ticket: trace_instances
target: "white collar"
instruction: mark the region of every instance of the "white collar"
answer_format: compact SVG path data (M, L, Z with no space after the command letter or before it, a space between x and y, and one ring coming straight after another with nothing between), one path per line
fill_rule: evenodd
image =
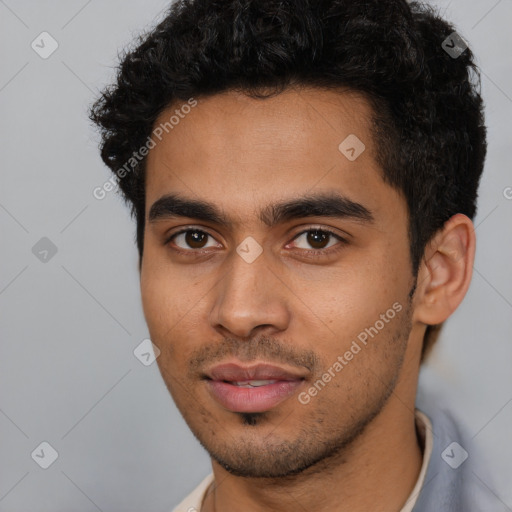
M415 411L416 428L421 442L423 446L423 460L419 476L413 489L400 512L412 512L424 483L427 471L428 464L433 450L433 437L432 424L429 418L422 412L417 409Z

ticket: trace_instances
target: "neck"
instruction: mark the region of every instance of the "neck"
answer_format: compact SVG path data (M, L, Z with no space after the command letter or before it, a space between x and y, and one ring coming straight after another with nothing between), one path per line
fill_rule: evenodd
M345 512L357 510L372 510L376 512L400 511L407 500L418 478L422 462L422 453L416 433L413 409L397 397L402 395L397 389L381 412L355 441L342 452L308 469L300 474L278 479L248 478L233 476L212 460L215 482L208 492L200 512L233 512L246 509L252 512L268 511L295 512L297 508L319 512Z

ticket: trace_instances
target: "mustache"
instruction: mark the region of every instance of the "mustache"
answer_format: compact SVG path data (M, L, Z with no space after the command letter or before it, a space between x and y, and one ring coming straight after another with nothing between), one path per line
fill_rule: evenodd
M253 340L242 340L235 338L226 338L221 342L214 345L207 345L194 351L189 361L189 373L192 377L200 374L205 365L223 361L228 357L235 357L243 362L250 362L260 360L270 363L279 363L299 367L304 367L314 374L321 363L318 357L312 350L296 350L292 344L288 344L268 336L261 336Z

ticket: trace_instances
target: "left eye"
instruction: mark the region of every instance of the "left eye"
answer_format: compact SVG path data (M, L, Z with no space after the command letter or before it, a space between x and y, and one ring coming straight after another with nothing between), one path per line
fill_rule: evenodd
M302 249L310 249L311 247L315 250L322 250L330 247L339 241L344 242L344 239L338 235L328 230L320 229L310 229L299 234L293 241L295 245ZM303 246L301 247L296 241L302 241ZM309 244L310 247L304 247L304 244Z

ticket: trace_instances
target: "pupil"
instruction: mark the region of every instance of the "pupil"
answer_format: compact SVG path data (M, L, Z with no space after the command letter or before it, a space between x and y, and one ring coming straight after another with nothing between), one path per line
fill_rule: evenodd
M201 248L203 243L206 236L206 234L202 232L196 231L190 231L186 233L186 242L190 247L197 248Z
M316 248L321 248L324 246L324 242L326 241L329 236L329 234L319 230L317 230L309 232L308 237L308 243L312 246Z

